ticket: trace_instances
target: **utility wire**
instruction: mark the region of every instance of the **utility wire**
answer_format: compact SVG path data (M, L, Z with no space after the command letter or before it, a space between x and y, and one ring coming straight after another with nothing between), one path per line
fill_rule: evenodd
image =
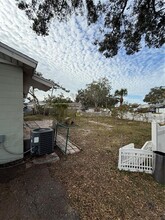
M1 142L0 144L5 151L10 154L15 155L22 155L31 151L31 149L36 148L34 147L33 147L26 151L22 153L16 153L12 152L7 149L6 148L3 142L3 145ZM2 160L1 158L0 160Z

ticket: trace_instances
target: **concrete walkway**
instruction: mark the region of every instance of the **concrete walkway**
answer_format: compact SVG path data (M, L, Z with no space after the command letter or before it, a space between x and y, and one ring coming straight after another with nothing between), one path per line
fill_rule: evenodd
M78 220L79 218L78 214L72 209L66 196L66 192L61 184L50 176L48 168L46 165L40 165L34 166L28 169L22 168L21 172L18 167L8 169L0 170L0 177L1 175L0 184L0 219L9 220L39 220ZM12 179L13 173L15 178Z

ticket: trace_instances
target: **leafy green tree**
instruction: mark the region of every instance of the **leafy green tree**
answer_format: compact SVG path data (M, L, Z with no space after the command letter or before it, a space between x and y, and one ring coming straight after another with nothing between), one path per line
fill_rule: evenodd
M46 0L16 0L18 7L26 12L26 14L31 21L32 19L32 29L39 35L45 36L49 34L49 23L55 18L61 21L68 20L70 16L74 13L75 15L79 14L87 16L88 25L95 24L104 13L104 22L99 31L105 33L104 38L101 42L97 40L93 43L98 44L99 51L103 53L107 57L112 57L116 55L121 47L125 48L127 54L133 54L141 49L143 45L151 48L160 48L165 42L165 3L163 0L111 0L101 3L101 1L96 5L94 0Z
M118 107L119 117L121 119L123 119L124 115L129 111L129 105L125 104L121 105Z
M128 93L127 89L123 89L123 88L120 90L116 90L115 92L115 96L119 99L120 103L120 106L122 106L124 99L123 97L127 95Z
M58 122L64 122L64 121L67 116L68 104L66 103L53 103L52 105L53 109L52 107L50 114L53 115Z
M72 102L72 100L68 97L65 98L63 94L61 93L60 95L56 96L53 95L53 96L48 95L47 99L46 97L45 100L46 104L45 109L44 111L49 113L47 114L54 116L57 121L61 122L65 121L64 120L67 116L68 112L68 108L69 104L67 104Z
M87 89L80 89L76 95L76 100L75 98L76 102L81 102L81 103L86 110L90 105L91 107L91 105L90 101L88 97L88 93Z
M111 95L110 94L107 98L107 107L110 109L116 105L119 101L115 96Z
M158 104L165 103L165 87L163 86L159 86L161 87L157 87L151 88L151 89L149 93L145 95L145 99L144 97L143 101L148 103L151 104Z
M93 81L92 83L88 84L87 84L85 89L78 90L78 94L76 96L76 101L79 102L79 101L86 107L95 107L96 110L99 107L107 107L108 103L108 102L110 99L110 92L111 88L109 80L105 77L103 78L101 78L97 81Z
M61 92L61 94L57 96L53 95L53 96L48 95L47 99L46 97L45 99L46 103L50 104L51 106L51 104L60 103L72 103L73 101L68 97L64 97L64 96Z

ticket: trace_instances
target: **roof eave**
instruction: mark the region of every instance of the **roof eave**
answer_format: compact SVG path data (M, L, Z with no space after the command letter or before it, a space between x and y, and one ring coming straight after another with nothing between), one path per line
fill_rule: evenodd
M38 62L35 60L16 50L6 45L1 42L0 43L0 51L5 54L27 65L35 69L36 69Z
M44 91L48 91L50 89L54 86L54 83L46 79L35 74L32 76L32 86L35 88L37 88Z

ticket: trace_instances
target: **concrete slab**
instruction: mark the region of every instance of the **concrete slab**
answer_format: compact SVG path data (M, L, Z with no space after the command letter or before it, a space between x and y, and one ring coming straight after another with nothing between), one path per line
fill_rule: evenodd
M7 169L4 173L8 174L9 178L8 182L0 181L0 219L9 220L16 220L20 219L31 220L79 220L79 216L77 212L69 205L69 201L67 198L66 192L61 184L58 180L54 178L50 175L48 167L45 165L33 165L31 168L27 169L24 168L17 173L18 167ZM15 174L14 179L10 179L14 172ZM0 169L0 175L3 177L2 171Z
M35 121L36 124L41 128L47 128L52 127L53 120L44 120L42 121Z
M59 160L60 160L59 156L54 152L52 153L47 155L39 156L32 160L32 163L37 164L43 164L50 163L54 163Z

